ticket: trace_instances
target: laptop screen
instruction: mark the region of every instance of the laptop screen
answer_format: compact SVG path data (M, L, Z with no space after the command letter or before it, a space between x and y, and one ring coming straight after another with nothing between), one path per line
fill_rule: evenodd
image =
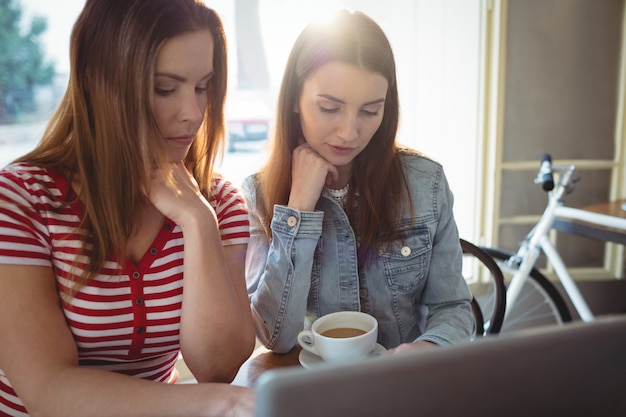
M451 417L474 416L489 417L534 416L626 416L626 316L605 316L591 323L575 322L560 326L551 326L482 338L466 344L380 356L356 364L344 365L322 365L311 369L295 368L270 370L261 375L256 385L257 417L306 417L311 416L336 417L375 417L432 416Z

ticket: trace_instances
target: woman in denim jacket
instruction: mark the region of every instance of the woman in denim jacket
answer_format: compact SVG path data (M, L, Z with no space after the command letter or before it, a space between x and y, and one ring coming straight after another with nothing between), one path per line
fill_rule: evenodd
M399 107L393 54L387 38L379 26L363 13L343 11L327 24L310 24L297 39L288 60L279 95L275 132L268 161L260 172L247 178L242 186L250 209L251 235L246 264L246 279L259 339L270 349L279 353L287 352L295 346L298 333L317 317L340 310L364 311L376 317L379 323L379 344L396 351L422 346L445 345L469 340L475 326L470 305L471 295L461 272L462 256L457 228L453 215L453 198L441 165L417 152L396 144Z

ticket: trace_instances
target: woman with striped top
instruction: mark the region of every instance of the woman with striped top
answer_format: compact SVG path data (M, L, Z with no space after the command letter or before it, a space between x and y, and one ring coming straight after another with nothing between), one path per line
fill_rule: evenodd
M71 71L68 89L36 149L0 170L0 415L93 416L253 416L254 396L252 389L228 385L254 348L255 334L244 281L244 260L249 236L247 210L239 191L214 171L214 162L224 142L224 105L227 81L227 49L221 18L198 0L87 0L71 35ZM180 352L199 384L175 384L176 362Z

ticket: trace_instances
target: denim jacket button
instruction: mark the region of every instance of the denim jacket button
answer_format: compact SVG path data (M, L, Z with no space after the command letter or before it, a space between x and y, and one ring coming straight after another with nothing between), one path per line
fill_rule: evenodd
M297 220L295 216L290 216L287 220L287 224L291 227L295 226L297 224Z
M411 254L411 248L407 246L405 246L401 248L401 252L402 256L407 257Z
M360 298L366 298L368 294L368 291L365 289L361 289L360 288L359 293Z

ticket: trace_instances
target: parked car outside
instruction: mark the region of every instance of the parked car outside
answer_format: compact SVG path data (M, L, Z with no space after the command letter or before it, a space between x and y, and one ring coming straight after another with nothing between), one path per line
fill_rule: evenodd
M228 152L232 152L236 151L236 144L240 142L263 141L268 140L273 113L272 109L268 103L268 100L264 98L267 94L253 90L234 90L228 93L226 105L226 110L228 141Z

